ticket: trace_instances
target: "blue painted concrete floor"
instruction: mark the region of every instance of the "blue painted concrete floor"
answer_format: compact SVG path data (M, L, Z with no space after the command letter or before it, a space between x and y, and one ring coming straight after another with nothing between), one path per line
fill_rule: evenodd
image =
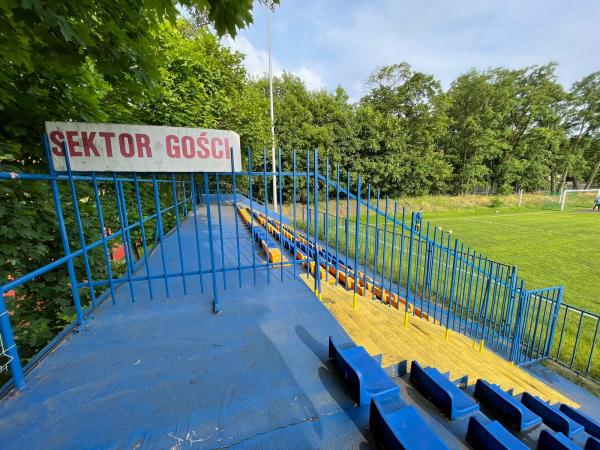
M346 341L347 334L300 279L294 279L290 268L281 283L279 269L270 271L270 284L266 284L266 270L258 272L256 288L251 270L242 274L244 288L240 289L237 271L227 275L228 290L223 291L223 276L218 276L222 313L213 314L210 276L204 276L204 294L200 293L199 277L186 277L187 295L183 295L183 282L178 278L169 280L170 298L166 297L164 283L161 279L152 283L154 300L150 300L147 282L133 283L136 303L131 303L128 284L119 289L116 307L108 300L98 307L84 329L68 338L35 368L27 377L28 386L24 392L11 394L0 402L0 448L193 448L248 447L291 448L361 448L373 440L366 430L368 408L356 408L327 359L327 342L329 334ZM225 206L222 210L225 266L237 266L236 245L233 208ZM193 219L187 219L181 229L184 264L189 271L197 268L197 257ZM176 232L165 240L164 249L170 271L176 271L180 265ZM248 231L239 223L242 264L252 262L252 246ZM208 254L208 236L205 210L200 209L200 250L205 262ZM150 272L157 275L162 270L160 248L151 257ZM220 263L221 254L217 223L213 223L216 258ZM258 263L265 263L257 246L255 256ZM214 207L210 217L219 220Z
M269 284L265 268L256 273L256 286L252 271L242 273L242 289L238 272L229 272L227 276L217 275L222 313L213 314L210 275L203 276L204 293L200 292L199 276L186 277L187 296L181 278L169 279L169 298L163 280L152 281L152 300L146 281L133 283L135 303L131 302L129 285L120 286L115 307L109 299L100 305L82 330L70 336L27 375L27 389L0 399L0 449L113 449L256 448L323 449L376 448L368 428L369 406L355 407L332 363L327 360L327 341L330 334L340 342L348 340L347 334L302 281L294 278L292 268L284 268L283 278L279 269L269 271ZM240 264L251 264L253 251L257 264L265 261L231 207L222 207L223 253L216 206L212 208L216 264L225 261L225 267L237 267L235 220L239 222ZM415 404L434 431L452 448L463 448L467 420L450 423L403 378L395 378L407 403ZM177 234L173 232L150 257L149 272L154 275L162 272L161 251L165 254L169 271L181 270ZM182 256L185 270L197 270L197 252L193 220L189 217L181 226ZM200 255L208 268L209 243L205 208L198 209Z

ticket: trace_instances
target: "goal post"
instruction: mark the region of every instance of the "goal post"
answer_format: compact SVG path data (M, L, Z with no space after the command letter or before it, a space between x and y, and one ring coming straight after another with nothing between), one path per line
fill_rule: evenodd
M600 198L600 188L595 188L593 189L566 189L561 192L560 199L560 210L564 211L566 205L569 203L575 207L579 207L586 208L590 206L596 198Z

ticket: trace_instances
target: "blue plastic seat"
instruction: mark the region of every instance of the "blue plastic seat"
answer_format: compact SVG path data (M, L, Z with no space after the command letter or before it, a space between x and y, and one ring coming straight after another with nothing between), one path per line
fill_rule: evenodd
M562 433L569 438L571 438L578 433L582 432L584 428L583 426L574 421L558 409L553 407L538 397L525 392L524 392L521 398L521 403L523 404L534 413L541 417L544 423L555 431Z
M573 408L565 404L561 404L559 408L561 412L562 412L576 422L582 425L587 433L599 439L600 439L600 423L599 423L579 410Z
M429 399L451 420L456 420L479 410L479 405L436 369L430 367L423 369L416 360L411 363L410 378L411 381L423 395Z
M474 396L482 403L498 414L501 421L508 426L520 432L528 430L541 423L542 419L511 395L504 391L497 385L488 383L485 380L479 379L476 384Z
M553 433L550 431L545 429L540 432L538 440L537 449L540 450L580 450L582 449L561 432Z
M369 404L373 396L380 394L400 393L399 388L375 360L367 352L363 347L352 345L339 346L334 343L331 336L329 339L329 357L334 358L342 374L349 384L354 399L360 404Z
M476 416L472 416L469 420L466 438L468 443L476 449L491 450L528 450L527 446L508 431L497 421L492 421L488 423L484 423L481 419Z
M592 436L590 436L587 440L584 447L584 450L600 450L600 440L599 440Z
M414 407L405 405L397 394L387 395L373 396L370 409L370 429L377 439L384 444L385 448L392 450L401 449L444 449L448 448L425 422Z

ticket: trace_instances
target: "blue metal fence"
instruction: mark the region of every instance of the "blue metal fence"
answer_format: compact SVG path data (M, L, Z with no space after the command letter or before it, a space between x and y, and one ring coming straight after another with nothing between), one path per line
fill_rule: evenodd
M57 233L61 239L64 255L47 261L28 273L10 274L13 278L0 287L0 335L13 383L21 390L25 385L25 372L67 333L84 323L92 310L107 297L117 302L119 287L127 287L131 302L136 301L136 286L145 285L150 298L154 297L160 284L169 298L174 278L181 281L184 295L195 282L203 293L209 285L215 313L221 310L219 298L224 290L243 287L242 271L252 271L254 285L259 277L269 283L304 273L305 262L296 259L275 261L251 244L251 256L241 259L241 244L255 236L255 231L262 226L255 218L254 211L262 212L282 231L281 223L288 223L292 246L286 244L295 257L301 238L307 258L315 265L314 274L322 267L326 278L344 271L344 286L354 291L354 303L375 298L404 309L407 318L411 313L484 343L520 365L551 356L562 312L564 317L555 359L561 360L569 328L565 323L574 314L575 308L561 306L562 286L527 292L515 268L491 260L465 246L446 232L428 223L420 223L414 215L394 202L393 213L387 213L392 203L347 173L344 187L340 166L335 167L335 178L331 177L329 160L325 164L325 175L320 174L318 152L306 152L306 169L298 171L296 151L292 156L292 171L282 171L280 151L278 172L268 172L265 152L262 158L262 171L253 170L252 155L248 149L247 171L226 173L140 174L72 173L67 156L67 172L57 174L50 164L48 174L19 174L0 172L2 182L49 183L56 214ZM65 328L41 353L23 365L10 317L12 298L5 295L29 283L41 282L40 277L56 268L66 269L76 320ZM250 238L235 221L235 246L225 250L223 209L225 202L251 208ZM95 207L95 219L84 223L80 209L82 191ZM270 210L269 182L272 177L278 178L279 211ZM115 242L124 248L124 266L118 268L110 258ZM167 255L164 242L170 234L175 241L175 266ZM186 221L193 221L193 242L183 241L181 229ZM194 263L186 266L182 254L189 247L195 247ZM591 373L598 322L596 315L595 333L585 375ZM201 254L199 242L204 232L209 240L209 255ZM160 268L150 267L149 258L155 252L160 253ZM314 290L320 295L321 277L314 276ZM299 196L307 202L301 214L297 214ZM206 224L199 220L200 206L206 215ZM284 240L279 236L279 253L284 254ZM66 198L72 208L64 208Z

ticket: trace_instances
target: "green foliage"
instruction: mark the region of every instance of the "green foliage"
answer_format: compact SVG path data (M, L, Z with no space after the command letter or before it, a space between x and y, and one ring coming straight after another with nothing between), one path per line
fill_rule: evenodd
M251 122L234 101L245 85L245 73L239 63L241 57L223 48L212 33L175 20L179 14L175 2L148 0L75 1L16 1L0 2L0 65L0 171L45 172L46 168L40 143L45 120L70 120L94 122L131 122L235 128ZM0 184L0 282L24 275L64 255L54 205L48 182L11 182ZM21 356L26 359L37 351L75 317L72 296L65 265L22 285L7 301ZM178 3L191 8L220 34L232 34L252 22L252 0L187 0ZM77 182L80 212L87 242L98 241L100 234L91 186ZM117 231L120 227L112 182L103 182L101 202L107 227ZM70 193L64 184L60 189L65 223L72 250L80 247ZM97 280L107 278L106 262L101 249L89 253L92 276ZM141 185L140 189L145 215L154 211L154 197L148 185ZM130 184L124 187L130 223L136 220L135 194ZM160 195L163 208L173 203L169 185L161 184ZM78 283L87 279L82 258L76 258L75 267ZM90 289L79 289L83 307L91 303ZM149 242L154 239L156 221L149 221L146 232ZM173 212L163 215L166 230L173 226ZM113 270L115 277L123 273L124 266L115 263ZM137 243L139 230L132 233L132 240ZM118 239L111 241L111 247L123 243Z
M501 199L497 196L493 196L490 201L490 207L493 208L498 208L502 206L503 204Z
M565 96L562 88L556 81L554 73L555 64L542 65L517 70L493 69L480 73L473 70L459 77L453 84L448 94L450 103L449 114L451 122L447 139L447 152L454 169L453 191L465 193L482 186L491 186L499 192L511 192L517 185L529 190L544 189L552 165L558 163L557 154L566 138L566 131L561 125L561 114Z

